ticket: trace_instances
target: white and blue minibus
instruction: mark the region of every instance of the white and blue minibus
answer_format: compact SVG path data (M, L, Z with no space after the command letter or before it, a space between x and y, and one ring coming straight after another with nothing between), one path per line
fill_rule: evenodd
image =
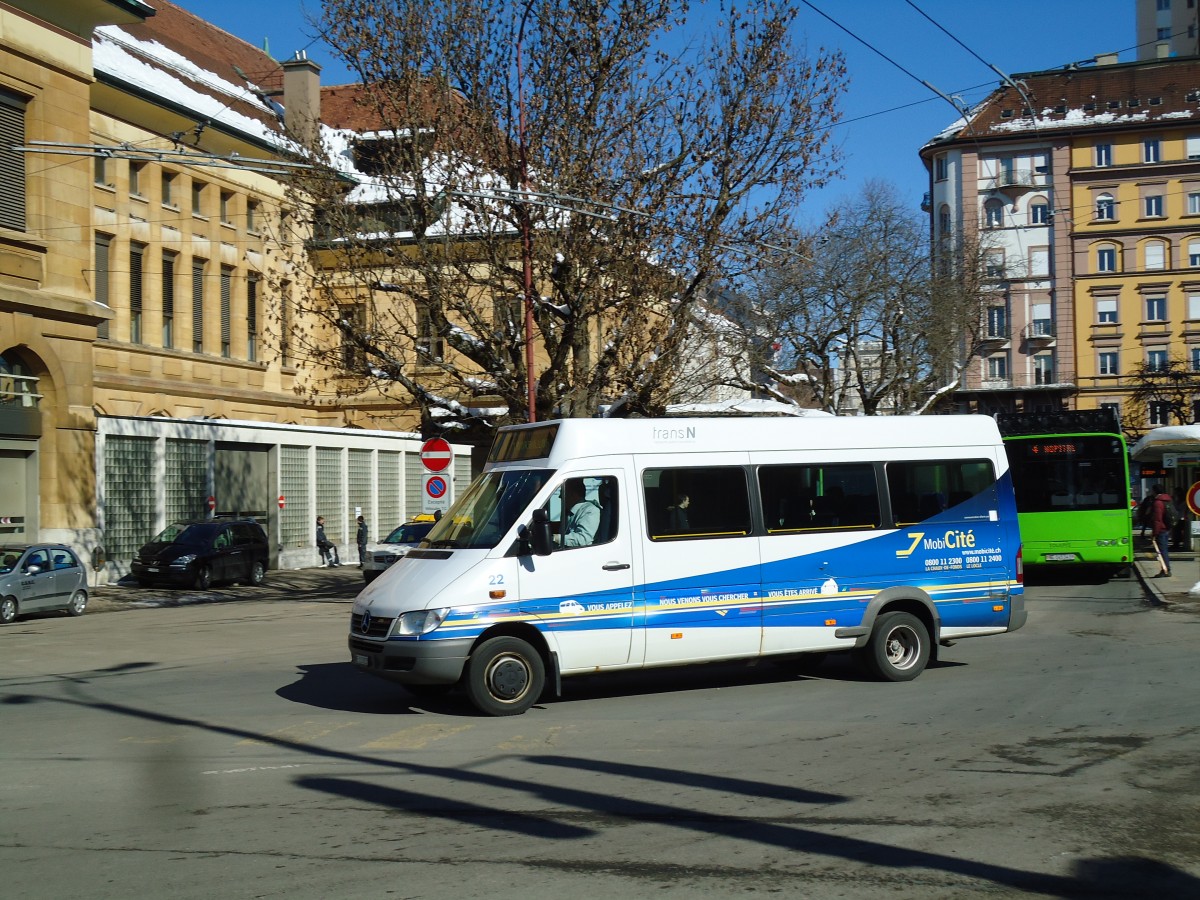
M491 715L517 715L573 675L741 659L798 659L803 655L853 650L871 673L886 681L910 681L922 671L941 643L1017 630L1026 620L1017 514L1004 446L994 420L983 416L836 418L569 419L500 428L483 471L417 547L360 592L353 606L348 644L355 666L426 695L460 684L476 708Z

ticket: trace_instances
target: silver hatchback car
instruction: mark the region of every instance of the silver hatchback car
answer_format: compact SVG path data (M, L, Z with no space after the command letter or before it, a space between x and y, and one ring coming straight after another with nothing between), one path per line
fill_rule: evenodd
M86 572L75 553L63 544L0 544L0 624L12 623L19 615L41 611L66 610L71 617L84 614L88 600Z

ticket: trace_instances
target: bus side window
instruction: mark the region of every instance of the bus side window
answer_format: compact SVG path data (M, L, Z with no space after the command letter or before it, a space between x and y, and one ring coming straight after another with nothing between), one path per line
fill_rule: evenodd
M995 482L994 470L989 460L923 460L919 461L894 461L886 464L885 469L895 526L903 526L925 520L968 501L994 486Z

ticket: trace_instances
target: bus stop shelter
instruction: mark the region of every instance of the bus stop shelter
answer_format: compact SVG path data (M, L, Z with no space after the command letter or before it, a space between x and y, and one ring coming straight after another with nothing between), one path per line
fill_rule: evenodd
M1168 493L1173 493L1175 488L1181 488L1189 498L1192 505L1200 502L1200 424L1162 426L1151 430L1135 443L1130 450L1131 459L1136 463L1161 468L1167 475L1161 480ZM1194 543L1200 521L1193 511L1190 531Z

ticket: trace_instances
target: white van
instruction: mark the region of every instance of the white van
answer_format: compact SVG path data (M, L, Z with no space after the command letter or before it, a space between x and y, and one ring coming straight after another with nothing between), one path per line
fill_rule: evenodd
M906 681L920 674L940 642L1017 630L1025 621L1020 541L1006 454L994 420L980 416L834 418L573 419L501 428L483 471L420 545L363 590L353 606L349 645L354 665L422 694L461 684L478 709L492 715L520 714L563 677L616 670L854 650L877 678Z

